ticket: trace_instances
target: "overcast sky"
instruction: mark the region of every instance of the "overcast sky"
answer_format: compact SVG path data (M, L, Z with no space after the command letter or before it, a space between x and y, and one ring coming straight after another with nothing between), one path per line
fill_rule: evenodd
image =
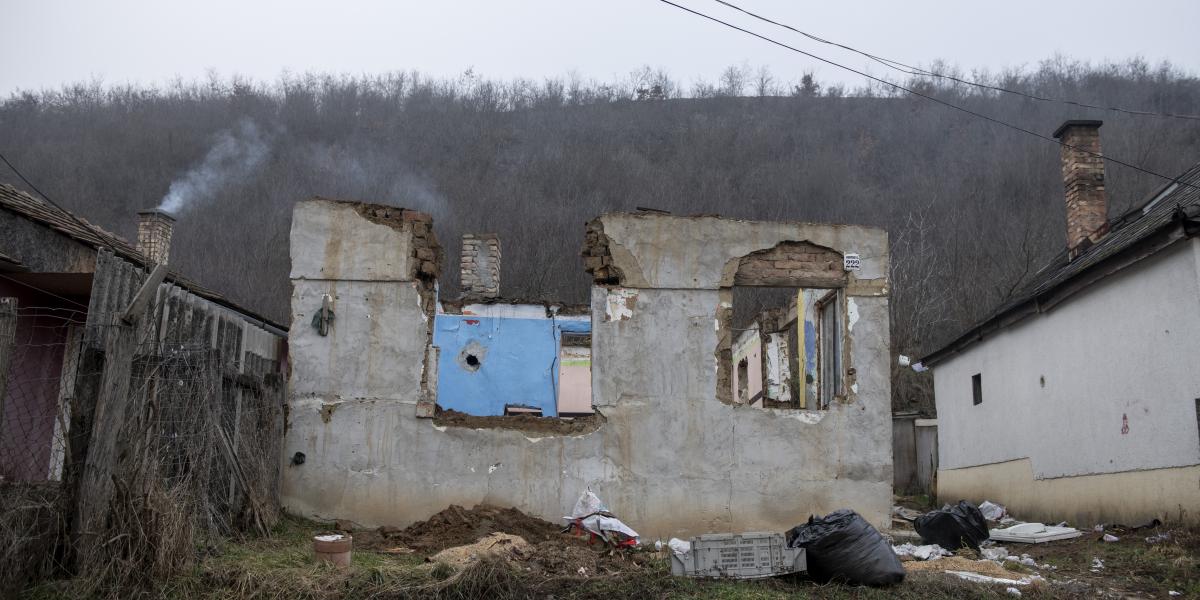
M359 73L414 69L435 75L454 76L469 68L482 75L495 78L561 76L573 71L585 78L608 80L625 77L640 65L665 68L686 86L701 78L712 80L729 64L767 65L781 81L797 80L804 71L814 71L819 81L860 84L855 76L706 21L655 0L390 1L232 0L0 0L0 93L57 86L69 82L99 78L108 83L160 84L175 77L202 78L208 70L274 81L284 70ZM1050 0L963 1L953 0L806 1L729 0L738 5L815 34L897 60L924 65L939 57L965 68L1029 67L1057 53L1094 62L1140 56L1154 63L1166 59L1194 73L1200 71L1200 0L1095 0L1085 3ZM884 72L878 65L751 19L710 0L674 0L879 75Z

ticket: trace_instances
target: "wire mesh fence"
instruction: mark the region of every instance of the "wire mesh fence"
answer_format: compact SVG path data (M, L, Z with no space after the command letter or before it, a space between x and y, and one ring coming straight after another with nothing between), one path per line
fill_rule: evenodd
M205 541L248 532L265 535L278 516L278 466L283 434L282 382L276 361L243 348L244 327L224 313L166 290L149 305L139 325L134 328L114 315L57 307L19 307L0 318L0 495L0 580L0 590L73 564L97 581L118 589L137 579L166 576L189 564ZM133 343L130 350L116 353L110 342L119 333ZM98 508L99 518L87 518L89 503ZM103 499L89 496L96 489L104 490Z

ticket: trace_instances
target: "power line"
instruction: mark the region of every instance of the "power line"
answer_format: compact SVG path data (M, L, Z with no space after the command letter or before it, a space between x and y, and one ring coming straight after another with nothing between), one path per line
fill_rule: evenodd
M867 78L877 82L970 115L1035 137L1068 148L1172 182L1197 189L1200 187L1187 182L1152 171L1143 167L1066 143L1062 141L972 110L869 74L797 48L750 30L738 26L709 15L675 3L670 0L658 0L661 2L682 10L760 39L781 47Z
M47 202L67 215L78 224L86 230L94 230L94 227L86 223L71 211L67 210L55 202L38 188L28 179L0 152L0 160L23 182ZM106 245L114 254L119 256L121 253L102 235L97 234L96 236L102 244Z
M1141 116L1150 116L1200 121L1200 115L1181 114L1147 111L1110 106L1096 105L1068 99L1047 97L975 81L962 79L956 76L939 73L869 53L798 29L790 25L770 19L723 0L713 0L718 3L762 21L793 31L817 42L837 47L863 56L890 68L909 75L936 77L984 89L1011 94L1043 102L1056 102L1084 108L1103 110Z

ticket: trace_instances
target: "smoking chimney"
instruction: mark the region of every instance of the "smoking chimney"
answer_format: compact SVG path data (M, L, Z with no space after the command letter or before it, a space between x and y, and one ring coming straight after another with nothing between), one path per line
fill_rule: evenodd
M136 248L151 262L157 264L167 264L169 256L171 236L175 220L172 215L160 209L146 209L138 212L139 221Z
M1062 170L1065 189L1068 258L1073 259L1102 237L1107 231L1107 196L1105 188L1105 170L1099 133L1103 121L1095 120L1067 120L1052 134L1064 144L1061 149Z
M486 299L499 297L501 248L497 234L464 234L462 239L461 278L462 296L467 299Z

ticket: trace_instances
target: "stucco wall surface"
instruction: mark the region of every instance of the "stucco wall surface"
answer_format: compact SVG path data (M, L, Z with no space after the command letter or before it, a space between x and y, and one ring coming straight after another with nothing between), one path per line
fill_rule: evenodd
M624 272L623 284L630 287L649 288L712 289L732 284L737 259L755 251L769 249L784 241L805 241L846 253L859 253L862 265L855 277L865 280L885 279L888 273L887 234L883 230L861 226L802 223L741 221L711 217L685 217L616 213L601 216L613 261Z
M1200 465L1200 434L1197 430L1196 398L1200 398L1200 293L1194 241L1181 244L1090 287L1044 314L1034 316L999 332L934 368L939 427L940 469L950 470L1028 458L1035 479ZM982 376L983 404L973 406L971 377L978 372Z
M1034 477L1029 458L960 469L940 470L938 474L938 494L946 503L964 498L977 503L987 500L1003 502L1010 512L1026 520L1054 523L1066 520L1077 526L1104 523L1142 524L1153 518L1200 523L1200 466L1182 467L1043 479Z
M294 209L290 243L292 250L291 279L306 279L382 281L407 281L412 279L415 268L411 258L412 231L410 225L391 225L373 222L360 216L354 203L315 199L297 203Z

